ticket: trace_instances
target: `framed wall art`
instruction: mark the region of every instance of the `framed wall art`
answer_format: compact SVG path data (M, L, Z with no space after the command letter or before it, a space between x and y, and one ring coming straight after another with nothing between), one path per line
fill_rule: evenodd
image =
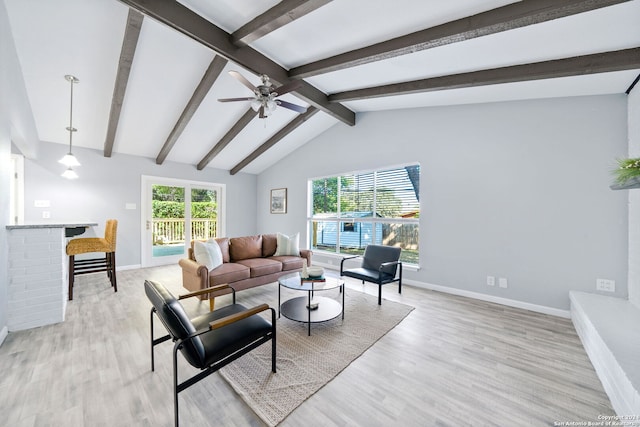
M270 196L270 212L273 214L285 214L287 211L287 188L280 188L278 189L272 189Z

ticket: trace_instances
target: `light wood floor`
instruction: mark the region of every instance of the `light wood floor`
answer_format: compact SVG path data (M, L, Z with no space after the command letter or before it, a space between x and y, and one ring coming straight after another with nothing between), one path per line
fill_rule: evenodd
M295 410L281 425L287 426L548 426L561 421L598 421L598 416L615 414L569 320L407 286L399 296L394 284L384 288L383 297L414 306L416 310L328 384ZM118 293L113 292L104 274L79 277L63 323L9 334L0 350L0 426L172 426L171 343L156 347L156 373L150 372L149 349L149 304L143 292L143 279L159 280L176 294L183 293L179 267L171 266L118 272ZM217 373L179 394L182 426L260 426L264 425ZM237 293L239 302L248 305L264 302L277 305L277 285L269 285ZM364 291L375 295L375 286L349 282L347 292ZM189 312L208 311L208 302L185 301ZM181 360L180 369L184 375L195 372Z

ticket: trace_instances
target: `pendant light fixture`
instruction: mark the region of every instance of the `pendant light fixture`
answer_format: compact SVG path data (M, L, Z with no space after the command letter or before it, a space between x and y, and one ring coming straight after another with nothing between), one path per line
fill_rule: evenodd
M79 178L77 174L72 168L76 166L80 166L80 164L72 152L72 134L78 130L73 127L73 87L74 83L79 83L79 79L71 75L65 75L65 79L70 82L70 106L69 125L66 129L69 133L69 152L62 158L58 162L68 167L62 175L62 176L68 179L74 179Z

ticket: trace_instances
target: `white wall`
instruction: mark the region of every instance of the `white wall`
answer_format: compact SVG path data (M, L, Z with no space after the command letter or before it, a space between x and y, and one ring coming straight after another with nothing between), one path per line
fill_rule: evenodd
M0 267L0 313L0 345L7 333L7 315L8 309L7 304L8 280L7 231L5 227L10 223L10 214L9 210L10 200L11 143L9 113L8 97L0 95ZM8 81L4 63L8 48L6 40L6 36L11 34L6 26L6 13L3 2L0 6L0 59L3 65L0 75L0 93L6 93Z
M0 2L0 267L0 344L6 335L7 315L7 293L8 285L7 266L8 266L6 225L10 224L10 197L11 145L12 141L27 155L34 156L37 152L37 135L18 59L10 29L9 22L4 2Z
M628 283L629 281L629 300L640 308L640 189L633 189L628 191L629 203L629 270ZM637 84L628 97L628 123L629 157L640 157L640 88Z
M42 142L40 148L39 160L25 160L25 222L42 221L42 210L49 211L53 222L72 220L89 220L99 223L98 234L103 233L105 219L118 218L117 255L116 259L119 266L139 265L141 261L140 235L141 230L141 176L145 175L226 184L226 230L229 237L256 234L256 176L242 173L232 176L227 171L209 168L199 171L192 165L168 162L158 166L153 159L115 153L111 158L104 158L102 151L74 147L74 153L82 165L75 169L80 177L75 180L68 180L59 176L65 168L56 161L68 151L66 145ZM49 200L52 206L45 208L34 208L34 200ZM136 203L137 210L125 210L125 203Z
M616 280L616 296L627 297L627 194L609 190L615 159L627 155L627 109L625 95L524 101L366 113L359 114L356 127L337 125L258 176L258 232L293 232L306 230L307 179L315 177L418 161L421 165L420 271L406 271L406 277L412 280L563 310L569 309L568 291L572 290L595 291L596 277ZM289 191L289 214L270 216L268 209L268 190L286 186ZM508 289L486 286L486 275L505 277L510 281Z

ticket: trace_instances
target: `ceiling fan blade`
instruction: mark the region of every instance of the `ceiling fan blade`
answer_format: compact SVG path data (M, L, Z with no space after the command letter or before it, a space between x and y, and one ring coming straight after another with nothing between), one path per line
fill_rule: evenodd
M304 113L307 111L307 107L304 107L281 100L275 100L278 105L300 113Z
M230 73L229 74L235 78L244 85L254 92L258 89L242 75L239 72L232 70L228 72Z
M259 110L259 118L266 118L265 112L264 110L264 106L261 106Z
M302 84L303 83L299 80L294 80L292 81L272 90L271 92L275 92L279 95L282 95L295 90L299 88Z
M255 99L255 97L243 97L241 98L228 98L218 99L219 102L225 102L244 101L250 101Z

